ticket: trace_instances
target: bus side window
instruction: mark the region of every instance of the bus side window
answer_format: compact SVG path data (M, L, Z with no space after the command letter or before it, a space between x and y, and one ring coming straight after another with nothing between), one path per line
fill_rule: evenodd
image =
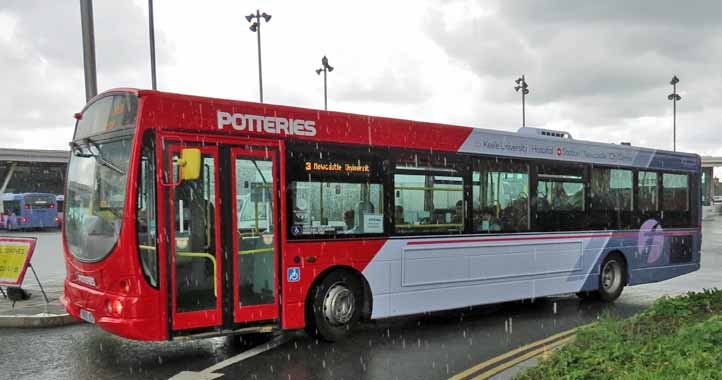
M505 161L481 159L475 161L472 176L473 221L472 225L475 232L516 231L529 231L529 171L528 164L509 160Z
M688 174L684 174L662 173L662 202L663 220L666 225L677 227L686 226L690 224L690 209L689 178Z
M138 189L136 210L137 218L136 229L139 255L142 269L144 276L150 285L157 288L158 286L158 267L156 237L156 202L155 179L155 169L152 139L150 137L150 143L142 150L141 157L140 168L138 176Z

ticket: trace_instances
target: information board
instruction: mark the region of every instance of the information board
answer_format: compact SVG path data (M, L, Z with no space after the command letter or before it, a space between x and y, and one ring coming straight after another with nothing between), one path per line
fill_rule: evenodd
M22 284L24 276L31 259L36 243L36 238L18 238L0 237L0 285L8 285L19 286Z

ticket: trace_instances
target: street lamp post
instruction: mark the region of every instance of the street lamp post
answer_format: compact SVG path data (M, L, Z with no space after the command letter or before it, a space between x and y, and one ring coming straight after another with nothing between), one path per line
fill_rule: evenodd
M673 151L677 152L676 151L676 102L681 100L681 96L676 92L676 85L679 81L678 76L674 75L669 84L673 85L673 93L668 95L668 100L671 100L673 103Z
M322 71L324 75L324 109L327 110L327 72L331 72L335 69L333 67L329 65L328 60L326 56L324 56L321 61L322 63L322 68L317 69L316 72L319 76L320 75Z
M152 90L157 90L156 71L156 65L155 44L154 27L153 4L153 0L148 0L149 18L149 35L151 67Z
M258 9L256 14L252 14L245 16L248 22L253 24L249 28L251 31L257 33L258 57L259 83L260 102L263 103L262 71L261 54L261 17L267 22L269 22L272 16L264 12L262 13ZM257 21L252 21L255 19Z
M516 79L515 81L516 85L514 88L516 92L519 92L520 88L522 91L522 127L525 127L525 96L530 93L529 92L528 86L525 80L525 76L523 74L522 76Z
M80 0L82 34L83 50L84 70L86 102L97 95L97 82L96 67L95 50L94 27L92 0Z

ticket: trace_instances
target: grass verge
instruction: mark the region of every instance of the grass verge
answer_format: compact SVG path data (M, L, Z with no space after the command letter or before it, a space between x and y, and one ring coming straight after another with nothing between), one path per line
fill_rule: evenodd
M714 289L671 298L666 297L659 300L651 307L631 318L620 320L605 315L598 324L578 331L576 340L534 367L516 377L515 380L582 380L599 380L616 379L633 380L722 379L722 290Z

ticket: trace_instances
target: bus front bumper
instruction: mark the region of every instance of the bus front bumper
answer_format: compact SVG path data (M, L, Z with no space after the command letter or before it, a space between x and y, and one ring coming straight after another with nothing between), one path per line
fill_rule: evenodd
M76 318L96 325L109 332L129 339L154 341L167 339L167 335L161 327L159 316L151 317L138 317L139 304L148 304L140 301L140 297L121 296L107 293L66 280L64 293L60 300L69 314Z

